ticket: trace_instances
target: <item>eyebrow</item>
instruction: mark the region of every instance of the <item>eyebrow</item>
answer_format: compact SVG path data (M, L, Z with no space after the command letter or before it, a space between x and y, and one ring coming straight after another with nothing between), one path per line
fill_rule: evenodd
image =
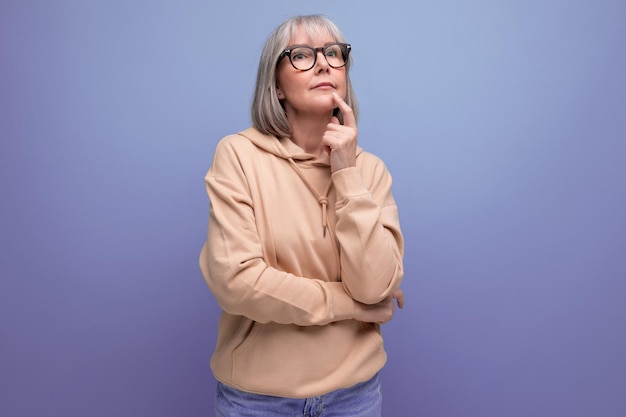
M288 46L284 49L292 49L297 47L301 47L316 48L314 47L309 45L303 44L296 44ZM334 44L341 43L337 41L331 41L333 42L328 42L323 45L322 47L326 47Z

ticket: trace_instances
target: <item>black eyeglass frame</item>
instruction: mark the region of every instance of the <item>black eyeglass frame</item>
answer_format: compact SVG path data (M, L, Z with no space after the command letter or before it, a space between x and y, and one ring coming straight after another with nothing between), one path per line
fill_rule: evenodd
M318 52L322 52L323 55L326 60L327 64L332 68L336 69L341 68L347 65L349 55L351 51L351 45L347 43L341 43L337 42L323 47L319 47L315 48L307 45L295 45L281 52L278 59L277 63L279 63L285 56L289 56L289 61L294 69L301 71L307 71L315 67L317 60ZM314 51L314 57L313 62L310 68L306 69L301 69L296 67L293 62L291 56L292 51L299 48L307 48ZM339 66L334 66L328 62L328 59L326 55L326 50L339 44L344 60L344 64Z

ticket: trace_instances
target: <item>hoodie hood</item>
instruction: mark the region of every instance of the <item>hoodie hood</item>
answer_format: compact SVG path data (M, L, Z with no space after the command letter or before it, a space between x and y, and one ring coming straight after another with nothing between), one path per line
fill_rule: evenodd
M286 160L315 162L315 164L326 165L330 166L329 156L325 153L322 158L318 158L313 155L306 152L287 137L278 138L274 136L264 134L260 132L255 128L252 127L238 133L238 134L246 138L261 149L278 157ZM355 154L359 155L363 150L359 145Z
M263 134L255 128L248 128L238 134L249 140L259 148L265 151L289 162L293 169L317 200L321 207L321 223L323 236L326 237L328 226L328 195L333 184L332 177L328 182L321 194L306 177L302 170L298 166L299 164L330 167L330 157L325 151L320 159L313 155L308 153L303 150L288 138L284 137L280 138L273 136ZM363 151L361 147L357 146L357 156Z

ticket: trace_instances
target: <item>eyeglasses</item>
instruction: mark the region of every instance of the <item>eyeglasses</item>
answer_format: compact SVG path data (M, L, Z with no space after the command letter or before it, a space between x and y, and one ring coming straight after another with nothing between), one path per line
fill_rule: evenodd
M347 63L349 54L351 50L351 45L344 43L336 43L322 47L315 48L307 46L294 46L283 51L280 55L278 61L279 62L286 56L288 56L291 64L296 70L303 71L307 71L313 68L316 64L318 52L322 52L329 66L333 68L339 68L344 67Z

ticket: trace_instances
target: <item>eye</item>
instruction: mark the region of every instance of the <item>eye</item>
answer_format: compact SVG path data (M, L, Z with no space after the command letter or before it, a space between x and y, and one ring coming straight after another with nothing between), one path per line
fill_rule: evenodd
M339 47L340 46L334 45L327 48L325 54L328 57L336 57L341 55L341 51Z
M291 53L291 57L292 61L296 61L309 59L312 57L312 53L310 50L302 48L297 48L299 49L294 49Z

